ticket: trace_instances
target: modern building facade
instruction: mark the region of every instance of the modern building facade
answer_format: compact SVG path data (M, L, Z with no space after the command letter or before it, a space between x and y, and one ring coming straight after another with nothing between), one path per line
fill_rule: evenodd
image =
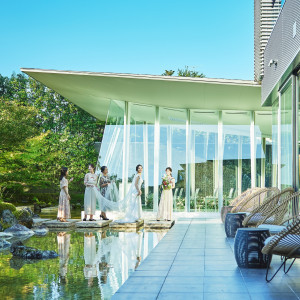
M281 9L281 0L254 0L254 77L255 81L261 81L261 79L264 74L264 51L271 33L275 24Z
M264 52L264 73L262 87L254 81L124 74L63 71L32 69L21 69L25 73L46 85L96 117L107 122L100 150L98 164L108 166L110 174L116 179L121 198L126 192L135 172L135 166L141 163L144 167L143 205L145 209L157 211L160 195L160 183L166 167L171 166L176 183L174 194L174 209L178 211L217 211L232 198L248 188L257 186L264 187L276 186L282 189L293 185L297 190L299 183L299 107L299 94L300 36L299 32L300 20L300 0L286 0ZM265 1L276 3L281 1Z
M273 184L281 189L292 185L295 189L299 189L299 144L300 138L298 129L300 125L299 118L300 114L299 109L299 81L300 59L300 2L297 0L286 0L275 25L264 53L265 69L265 74L262 83L262 106L272 106L272 128L273 150L274 158L273 163L274 173L277 179Z

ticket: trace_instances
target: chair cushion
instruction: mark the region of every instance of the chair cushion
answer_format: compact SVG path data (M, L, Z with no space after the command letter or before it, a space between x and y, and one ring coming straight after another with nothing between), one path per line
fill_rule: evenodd
M259 228L264 228L269 230L272 235L276 234L280 232L287 227L278 225L266 224L262 224L257 227Z
M281 239L277 245L273 248L272 252L276 254L285 256L289 255L291 251L297 251L292 254L292 257L298 256L299 258L300 254L300 235L294 234L289 234L282 239ZM275 235L268 238L263 242L265 246L270 243L271 240L276 238L278 236L276 235Z

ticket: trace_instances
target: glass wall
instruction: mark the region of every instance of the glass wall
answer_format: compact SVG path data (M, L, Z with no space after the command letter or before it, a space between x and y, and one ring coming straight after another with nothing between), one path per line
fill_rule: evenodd
M109 171L110 176L115 180L120 192L120 195L122 198L124 194L122 181L123 177L123 173L124 137L124 126L125 106L125 102L121 101L111 101L109 112L107 119L101 146L97 167L98 171L100 166L107 166Z
M174 211L184 211L186 204L186 196L185 189L187 165L186 162L186 127L187 114L186 110L181 110L164 108L160 108L159 118L160 130L159 159L159 168L158 166L159 174L156 175L160 178L165 174L166 167L172 167L172 175L175 179L176 182L173 196ZM159 188L159 199L162 190ZM162 182L159 179L159 184Z
M218 111L200 111L194 110L190 112L189 141L189 149L190 153L189 157L190 177L190 207L191 211L204 211L217 210L218 194L218 116Z
M128 161L128 170L127 174L128 176L127 189L128 189L136 172L136 167L138 164L142 164L144 168L143 175L144 182L142 190L142 205L146 208L151 209L153 208L154 164L154 136L155 114L155 106L142 105L129 102L128 113L130 119L129 136L129 145L127 161Z
M250 134L250 112L225 111L222 116L223 122L223 180L223 198L225 203L235 195L239 194L251 187L251 157Z
M280 141L281 149L281 177L280 175L281 181L281 189L292 186L292 176L293 172L292 167L292 131L292 88L291 79L281 92L280 105L280 133L281 143Z
M256 168L256 186L261 187L272 187L272 126L272 111L268 112L255 112L255 146Z
M278 121L279 112L278 114L279 108L279 99L276 99L272 106L272 157L272 184L274 187L278 187L278 178L279 180L278 166L279 162L278 158L278 145L279 147L278 140L279 140L278 135L279 129Z
M176 183L173 193L173 203L174 211L215 211L220 210L222 204L226 204L237 195L254 185L263 186L268 186L272 184L271 167L272 152L271 145L275 137L271 136L271 122L271 112L230 111L217 111L173 109L120 101L111 101L99 158L98 165L106 165L111 176L115 178L119 189L120 197L124 197L135 173L136 164L144 165L142 196L143 209L156 210L161 194L161 178L164 174L166 167L171 166Z

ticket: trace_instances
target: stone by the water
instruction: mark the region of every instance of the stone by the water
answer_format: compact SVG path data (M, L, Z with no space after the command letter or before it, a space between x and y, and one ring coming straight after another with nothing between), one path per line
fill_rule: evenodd
M78 222L81 220L77 219L67 219L67 222L61 222L57 220L52 220L41 223L49 228L65 228L74 227L76 222Z
M117 228L115 229L122 228L127 229L131 228L135 229L133 228L138 228L142 226L143 226L144 222L145 221L140 219L135 222L125 223L127 222L123 223L120 223L115 221L110 223L109 226L111 228Z
M13 237L13 234L4 232L0 232L0 239L9 239Z
M174 220L168 221L162 221L152 220L148 220L144 222L144 228L147 229L170 229L175 223L175 221Z
M108 226L112 221L113 220L99 220L95 221L84 221L76 222L75 226L77 227L75 228L100 228Z
M6 233L10 233L15 236L24 236L24 235L28 236L30 235L34 235L34 232L26 227L22 225L18 224L17 224L15 225L14 225L4 231Z
M34 229L33 230L35 234L35 235L42 236L46 235L49 231L49 230L45 225L41 225L37 227L32 228Z
M32 228L33 224L33 220L32 215L33 217L33 212L29 209L31 208L24 208L18 212L19 214L18 219L18 223L27 227L28 228Z
M47 259L54 258L58 257L58 254L54 251L44 250L40 250L35 248L24 246L22 242L20 241L16 241L18 242L13 243L10 248L10 251L13 255L14 256L25 259Z
M9 209L5 209L4 211L3 209L2 216L2 222L5 224L9 224L11 226L17 224L18 222L16 218L13 213Z
M0 251L8 249L11 245L11 243L5 240L2 240L1 238L0 243Z

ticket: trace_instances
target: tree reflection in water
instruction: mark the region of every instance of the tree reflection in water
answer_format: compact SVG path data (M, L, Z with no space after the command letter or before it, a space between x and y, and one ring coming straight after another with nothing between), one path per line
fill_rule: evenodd
M59 259L44 260L36 262L31 261L25 262L20 261L10 264L12 256L8 251L0 252L0 283L1 287L0 294L1 299L9 298L14 299L88 299L92 298L103 299L109 299L118 289L164 235L159 232L119 232L108 230L91 231L84 232L50 232L44 237L34 236L24 242L25 245L44 250L55 250L59 255Z

